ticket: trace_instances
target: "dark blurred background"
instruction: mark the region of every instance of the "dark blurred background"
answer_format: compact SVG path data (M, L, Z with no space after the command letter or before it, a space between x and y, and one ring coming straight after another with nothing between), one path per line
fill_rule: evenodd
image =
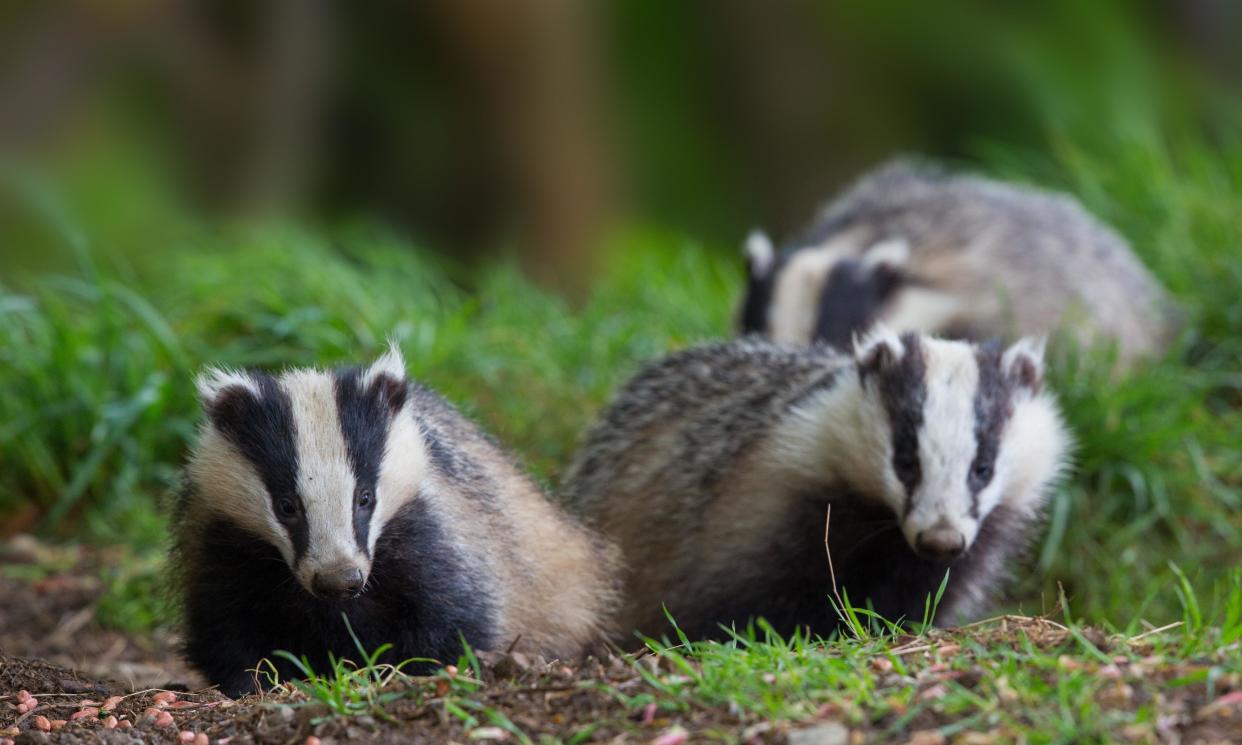
M1229 0L978 2L635 0L601 3L567 0L386 2L129 0L7 1L0 8L0 133L8 158L45 167L100 151L138 160L202 215L289 213L327 222L362 215L397 225L421 243L466 259L515 244L534 277L573 289L611 226L636 217L686 231L708 243L733 244L754 224L785 236L809 218L815 206L860 170L895 151L915 151L967 163L995 148L1037 154L1052 146L1050 126L1090 127L1093 119L1117 115L1119 100L1154 107L1166 117L1210 126L1214 107L1236 103L1227 92L1242 72L1242 4Z

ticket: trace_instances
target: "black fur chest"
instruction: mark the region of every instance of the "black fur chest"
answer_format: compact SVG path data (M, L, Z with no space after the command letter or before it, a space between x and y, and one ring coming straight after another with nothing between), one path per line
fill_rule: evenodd
M496 608L483 573L453 548L439 521L416 501L403 508L385 527L377 543L367 591L353 600L338 602L315 599L302 588L274 546L222 519L210 524L200 537L202 561L189 572L183 592L186 617L186 654L189 660L228 696L255 691L252 670L263 657L273 661L282 679L299 676L292 664L271 655L279 648L307 658L316 671L327 670L330 655L358 660L358 647L350 633L350 628L368 654L384 643L394 645L381 660L392 664L416 657L450 664L461 654L463 637L472 647L489 648L496 640ZM435 662L422 661L409 670L434 668Z
M853 496L842 498L808 495L800 509L789 515L785 530L774 536L756 556L738 558L747 564L726 576L711 578L699 585L711 589L680 606L669 603L682 629L691 638L727 638L720 625L744 628L753 618L764 617L776 632L786 637L801 629L823 637L837 630L843 621L834 606L833 588L855 608L870 608L886 620L921 622L928 613L928 597L933 599L948 575L938 614L928 620L950 621L964 600L976 594L991 594L1004 566L1022 544L1024 524L1003 507L988 515L973 546L964 556L949 564L919 558L909 547L891 510ZM828 530L828 547L832 556L831 572L825 547L825 527L830 501L832 507Z

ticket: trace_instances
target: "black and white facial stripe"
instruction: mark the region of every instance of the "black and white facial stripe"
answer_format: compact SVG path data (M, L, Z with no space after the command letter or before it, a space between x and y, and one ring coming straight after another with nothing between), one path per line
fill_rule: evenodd
M296 577L310 593L327 597L349 597L362 590L370 569L375 543L385 522L416 493L425 457L412 415L402 415L408 392L403 360L393 350L370 367L337 371L297 370L279 376L212 370L200 378L199 385L209 423L199 457L212 463L212 473L236 471L237 486L222 490L225 499L214 508L279 548ZM254 494L260 484L263 494Z
M992 342L978 347L976 357L979 373L978 384L975 396L975 433L977 449L969 470L968 485L972 497L971 516L979 519L979 494L993 479L1001 441L1005 427L1013 412L1012 396L1015 382L1002 368L1003 350L998 342Z
M292 545L295 562L305 554L308 538L302 502L297 490L298 454L294 436L295 428L290 398L275 380L268 376L247 376L226 384L205 401L206 412L212 424L251 465L266 489L272 513L285 530Z
M927 368L924 350L914 335L908 334L901 337L903 352L888 344L876 344L864 358L859 360L858 369L861 381L875 386L884 408L891 431L892 469L905 490L906 498L901 516L908 515L913 506L913 496L921 484L923 475L919 447L919 434L923 427L927 393Z
M901 283L901 274L894 266L886 263L871 264L858 259L848 258L841 260L831 268L820 290L816 311L815 325L811 341L826 343L843 350L847 349L855 334L873 326Z
M740 312L739 323L742 334L762 334L784 343L825 343L847 351L854 336L870 328L891 305L898 291L908 281L903 268L910 250L903 240L884 240L869 246L863 252L849 241L831 242L816 246L800 248L777 255L769 239L761 232L749 235L746 246L747 286Z
M860 382L876 398L889 430L891 472L900 489L890 505L899 517L910 546L932 558L951 559L968 549L988 513L1006 498L1006 487L997 474L1007 466L1001 461L1006 442L1024 435L1009 432L1018 405L1028 405L1031 435L1046 438L1055 416L1046 402L1038 401L1040 349L1024 341L1006 351L994 344L978 347L905 334L899 337L882 329L859 344L857 359ZM1014 475L1022 473L1020 443L1013 442L1008 450Z
M338 373L335 386L339 417L348 455L355 477L353 500L353 529L358 546L370 557L369 531L376 504L376 494L388 431L388 424L404 405L408 394L408 387L404 379L385 373L372 376L368 379L364 370L356 368Z

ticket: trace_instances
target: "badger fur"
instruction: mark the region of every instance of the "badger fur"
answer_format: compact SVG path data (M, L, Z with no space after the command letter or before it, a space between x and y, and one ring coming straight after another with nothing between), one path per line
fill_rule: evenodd
M878 329L847 355L825 346L780 346L754 339L691 348L650 365L627 384L591 430L565 481L566 502L619 545L628 568L618 630L657 634L667 630L663 606L692 639L722 636L722 628L762 616L782 634L802 629L823 635L835 629L839 619L830 601L833 574L839 591L857 605L869 603L886 619L923 619L924 603L950 574L936 620L948 623L976 615L995 589L1041 516L1046 493L1064 466L1069 439L1052 396L1042 386L1042 345L1023 339L1006 349ZM833 573L825 555L825 525L830 505L829 541Z
M190 663L230 697L255 690L254 668L264 657L274 661L282 679L298 675L290 665L271 656L279 648L307 657L318 670L326 667L328 656L357 657L343 614L367 652L391 642L386 662L420 658L453 662L462 651L461 640L478 649L517 649L562 658L578 655L597 638L611 612L614 550L548 501L501 449L434 392L407 379L401 354L395 347L369 367L327 371L297 368L277 376L209 368L196 381L206 418L188 466L186 484L178 503L172 559L185 619L185 653Z
M1119 235L1089 214L1071 197L975 177L949 175L929 166L897 160L867 175L825 208L807 232L778 255L767 236L756 231L747 240L748 285L739 316L741 332L765 334L780 342L824 341L845 350L852 336L879 320L898 331L912 330L974 340L1049 334L1062 328L1084 346L1115 343L1120 365L1162 352L1176 330L1176 313L1168 296Z

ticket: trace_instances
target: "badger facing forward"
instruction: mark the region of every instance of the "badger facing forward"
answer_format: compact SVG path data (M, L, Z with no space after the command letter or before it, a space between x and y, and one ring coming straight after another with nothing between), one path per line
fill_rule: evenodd
M598 637L612 608L614 550L555 507L500 449L439 396L406 378L404 361L395 347L369 367L327 371L299 369L276 376L208 369L197 381L206 420L188 466L187 484L178 503L173 560L185 617L185 652L190 662L230 697L256 689L251 668L279 648L307 657L320 670L331 653L346 658L357 654L342 613L367 651L391 642L387 662L426 657L447 663L462 653L461 639L478 649L516 648L562 658L577 655ZM281 678L296 677L296 670L277 660Z
M829 543L837 586L857 605L869 603L886 618L922 619L925 602L951 570L937 620L951 622L979 612L1041 514L1048 487L1063 469L1069 442L1053 398L1042 388L1042 346L1024 340L1006 349L878 330L847 356L822 346L786 347L750 340L692 348L651 365L626 385L589 434L565 481L566 500L599 530L619 543L628 571L618 630L655 634L667 629L662 605L691 638L722 636L721 627L764 616L782 634L801 627L823 635L836 628L838 618L829 600L832 585L824 543L826 515L831 504Z
M1115 341L1121 364L1162 352L1177 328L1176 313L1166 292L1141 264L1124 240L1070 197L975 177L949 175L930 167L897 160L870 173L825 208L806 234L778 255L764 234L754 232L746 243L749 279L740 314L741 332L767 334L777 341L796 343L823 341L845 350L854 333L861 333L878 320L899 331L911 330L969 339L1049 334L1062 328L1083 345Z

